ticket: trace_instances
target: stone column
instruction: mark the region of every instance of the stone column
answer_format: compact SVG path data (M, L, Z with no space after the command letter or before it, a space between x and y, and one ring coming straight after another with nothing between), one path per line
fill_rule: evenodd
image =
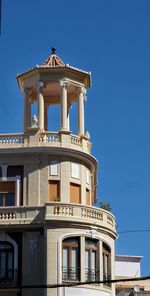
M102 242L100 239L99 244L99 264L100 268L99 272L100 270L99 275L99 280L102 281L103 281L103 253L102 246Z
M61 89L61 130L68 131L68 126L67 122L68 124L67 115L67 88L69 85L69 83L65 81L61 81L60 83Z
M80 237L80 268L81 278L81 282L85 282L85 237Z
M67 109L67 129L69 132L70 128L70 117L69 112L70 106L68 106Z
M78 135L80 136L84 135L84 102L86 91L87 90L83 87L79 88L78 106Z
M30 88L25 88L24 91L24 132L26 131L28 127L31 127L31 109L30 94Z
M40 82L37 82L37 93L38 109L38 126L41 131L45 130L44 129L44 102L43 91L44 85L42 81L38 81Z

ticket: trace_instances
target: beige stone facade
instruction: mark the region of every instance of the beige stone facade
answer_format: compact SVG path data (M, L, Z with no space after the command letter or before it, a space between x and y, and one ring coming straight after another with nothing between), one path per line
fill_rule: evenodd
M97 160L91 155L91 144L89 135L84 128L84 107L87 87L90 87L91 74L65 64L53 52L45 63L19 75L17 79L24 96L24 132L19 134L6 134L0 135L0 291L0 295L45 296L73 296L80 293L87 296L95 296L99 295L106 296L115 294L114 286L108 283L96 285L96 281L108 280L114 277L114 241L116 237L115 218L111 213L95 207L96 199L97 175ZM48 109L55 105L60 105L60 131L49 131ZM70 130L70 122L69 110L73 102L77 104L78 112L77 119L78 131L76 135L72 134ZM46 288L47 285L76 284L84 282L82 286ZM37 114L33 114L32 108L35 103L37 107ZM27 288L28 284L36 287ZM39 286L45 284L45 289Z

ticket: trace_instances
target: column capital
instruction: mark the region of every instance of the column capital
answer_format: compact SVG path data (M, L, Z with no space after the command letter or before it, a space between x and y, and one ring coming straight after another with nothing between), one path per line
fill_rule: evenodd
M86 87L78 87L77 91L79 95L80 94L82 93L85 99L87 91L85 88Z
M22 92L24 96L29 97L31 93L31 88L26 88L28 87L24 88Z
M42 91L43 91L44 88L46 88L46 82L41 81L37 81L36 83L36 87Z
M60 82L60 86L63 87L67 88L70 84L69 82L61 80Z

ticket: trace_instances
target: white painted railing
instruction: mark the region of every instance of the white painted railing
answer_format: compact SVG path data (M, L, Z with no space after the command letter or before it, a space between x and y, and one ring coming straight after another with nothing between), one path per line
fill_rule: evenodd
M58 133L48 132L44 132L46 133L41 133L39 136L39 142L44 142L55 143L60 142L60 135Z
M37 206L4 207L0 207L0 224L15 224L42 223L46 220L63 220L90 224L93 225L93 224L108 229L114 233L116 232L115 225L115 219L113 215L107 211L94 207L87 207L82 205L76 204L71 204L55 202L50 202L52 203L47 203L43 206Z
M0 144L19 144L24 143L24 134L1 134L0 137Z
M94 207L88 207L76 204L64 204L56 202L54 203L47 203L46 206L46 210L45 215L46 213L46 219L62 219L62 220L66 218L71 220L83 222L87 222L93 224L93 223L99 225L104 226L111 229L115 231L115 219L113 215L107 211Z
M11 219L12 223L17 223L18 220L20 224L21 223L26 223L26 221L32 221L38 216L39 216L38 218L42 223L42 218L43 220L44 216L43 212L45 211L44 208L45 207L26 207L22 206L18 207L14 206L16 207L0 207L0 223L7 223L8 220L8 224Z
M90 150L91 144L88 139L75 135L71 134L64 134L60 132L38 132L40 131L33 133L31 129L29 132L24 134L20 133L14 134L0 134L0 148L4 148L4 146L8 148L25 147L30 147L34 146L34 148L37 144L37 147L41 146L64 147L75 149L88 153L90 153Z
M70 135L70 140L71 144L79 146L81 146L81 138L78 136L74 135Z

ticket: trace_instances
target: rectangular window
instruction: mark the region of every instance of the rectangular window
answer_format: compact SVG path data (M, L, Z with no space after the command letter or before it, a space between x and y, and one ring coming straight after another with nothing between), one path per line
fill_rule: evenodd
M91 282L91 281L95 282L97 279L99 273L97 269L96 263L97 251L97 242L94 240L86 239L85 242L85 280Z
M78 239L74 238L73 239L67 238L69 239L65 239L63 243L63 272L62 276L63 280L75 281L79 280L80 274L80 270L79 265L80 267L79 253L80 255L79 248L79 244Z
M54 201L56 202L60 200L60 182L58 181L49 181L49 196L48 200L53 202Z
M58 162L56 161L51 161L50 166L50 175L53 176L57 176L58 174Z
M71 163L71 177L74 178L80 179L79 178L79 172L80 174L79 169L80 168L79 164L75 163Z
M111 279L111 253L107 246L103 245L103 276L104 282L106 279L106 281ZM106 283L103 285L110 286L112 285L110 283Z
M70 186L70 202L73 203L81 203L81 186L77 184L71 183Z

